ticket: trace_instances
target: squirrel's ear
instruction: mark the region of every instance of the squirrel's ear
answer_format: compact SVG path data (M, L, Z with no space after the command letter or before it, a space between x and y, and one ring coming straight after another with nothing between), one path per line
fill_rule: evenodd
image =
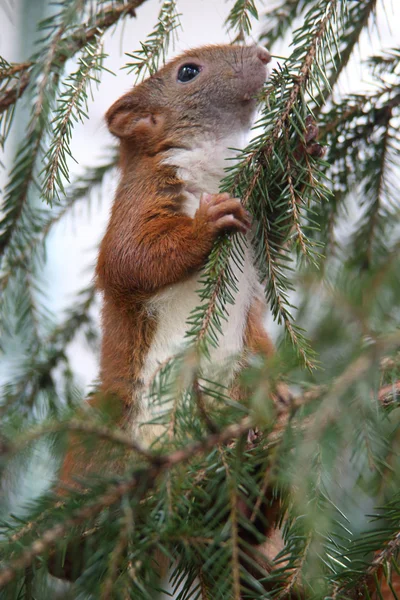
M115 102L106 113L106 120L111 133L120 138L130 138L142 133L149 133L160 125L160 116L147 113L136 103L132 94L128 93Z

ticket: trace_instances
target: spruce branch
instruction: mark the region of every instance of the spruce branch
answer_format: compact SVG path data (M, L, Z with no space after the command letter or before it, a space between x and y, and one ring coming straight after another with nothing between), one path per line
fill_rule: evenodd
M312 28L305 44L299 33L298 45L294 50L286 65L286 79L279 75L275 77L282 82L283 98L272 112L269 106L265 108L266 117L269 125L258 143L243 152L243 161L226 180L221 191L228 191L233 196L242 196L243 205L249 204L254 194L254 206L260 203L256 193L267 168L270 168L271 159L276 156L277 143L282 139L291 114L297 103L301 103L295 112L296 116L301 109L302 95L311 75L318 48L327 33L328 25L334 16L337 3L333 0L319 3L318 11L309 13L304 21ZM241 253L235 240L225 238L217 242L210 256L202 276L203 287L200 293L201 305L193 311L188 323L191 327L187 335L196 341L203 352L208 344L216 345L220 319L226 311L226 304L234 302L235 285L228 271L228 262L231 255L235 256L237 264L241 264ZM290 339L299 352L308 368L313 368L309 348L303 338L301 331L292 324L292 317L288 309L288 301L285 289L290 288L290 284L284 276L282 266L283 254L269 242L270 231L267 224L262 236L264 246L263 257L265 263L260 265L265 272L267 283L267 297L275 317L284 323ZM295 77L291 74L294 69L297 73ZM276 83L272 77L272 86ZM241 194L242 188L246 193Z
M24 441L32 441L42 435L55 432L67 424L67 429L74 430L96 435L138 451L150 464L146 471L146 482L145 490L141 487L143 493L150 488L161 473L170 471L174 467L185 463L200 453L219 447L220 451L224 452L223 444L240 437L251 429L253 422L251 418L247 416L237 423L231 424L217 433L210 434L201 440L184 446L164 455L153 451L142 451L132 440L130 436L116 432L111 431L106 428L78 421L60 424L60 428L49 426L33 432L31 437L26 437ZM39 538L18 557L14 559L0 571L0 587L7 585L16 575L19 570L29 567L37 557L44 553L51 547L72 527L91 519L104 509L118 502L125 496L134 492L140 482L143 483L144 474L142 470L138 476L134 475L131 479L112 486L97 501L75 511L72 517L41 534ZM357 361L341 376L331 389L329 394L330 398L340 395L342 390L347 389L348 382L358 380L366 370L370 368L373 352L370 359ZM282 414L285 413L285 425L279 419L276 424L276 431L281 433L293 415L293 406L289 409L281 407ZM316 397L315 391L313 395L308 393L296 401L297 410ZM398 335L388 337L381 343L381 347L386 349L399 342ZM287 585L293 587L301 571L296 571L297 575L293 575ZM22 529L30 533L35 529L35 524L31 523L28 529ZM270 443L274 443L274 436L270 436ZM237 563L234 568L240 569ZM17 448L23 448L17 444ZM287 586L285 593L289 590Z
M63 40L62 38L53 61L61 67L68 60L98 36L99 31L104 31L115 25L118 21L126 16L136 17L135 10L147 0L129 0L116 5L112 1L108 7L103 8L92 27L81 26L72 34L67 34ZM3 106L4 98L0 96L0 112L9 106L10 103L16 102L26 89L31 81L32 76L31 69L37 64L34 56L32 60L22 64L17 72L22 72L24 77L23 86L15 86L11 95L10 93L9 103Z
M58 524L44 532L31 546L24 549L20 557L13 559L7 566L0 568L0 588L2 588L15 578L19 570L27 568L32 565L36 558L44 553L50 548L72 528L89 520L105 509L113 505L117 502L125 495L132 491L138 483L137 478L133 478L131 481L122 483L117 486L113 486L95 503L77 510L73 517L64 521L64 523Z
M385 543L385 547L381 550L376 552L374 558L365 571L361 576L357 573L352 572L346 575L358 575L356 582L356 586L354 580L334 584L332 598L350 598L355 600L365 594L369 594L374 591L381 597L380 592L381 581L385 574L385 566L396 558L400 548L400 532L396 531L392 537ZM374 539L374 535L372 532L372 539Z
M15 297L24 297L24 303L18 301L18 305L23 306L18 315L20 330L24 329L26 341L32 345L32 353L37 354L41 341L36 324L44 315L36 289L28 295L27 293L38 285L31 276L29 281L26 274L29 269L33 273L37 266L36 255L30 256L29 251L31 247L41 249L43 238L40 234L41 228L45 229L47 220L42 209L35 206L33 185L42 185L41 176L38 172L39 158L45 151L45 135L51 127L51 119L58 90L60 76L67 60L73 55L91 45L99 36L99 32L106 30L128 14L132 14L132 10L142 2L138 1L108 6L93 21L93 27L74 27L76 21L80 21L79 15L84 7L80 0L74 0L75 3L61 2L62 10L44 22L40 27L51 32L46 38L46 44L34 58L30 74L33 105L32 115L28 130L28 139L24 141L17 153L15 164L5 195L2 219L0 223L0 259L2 263L1 287L6 288L11 281L15 289ZM50 188L54 188L54 182L62 184L62 171L68 176L63 156L62 149L66 149L64 136L61 144L53 147L56 152L56 171L51 172L49 180ZM1 328L4 332L8 326L1 310ZM63 120L64 129L71 129L71 119ZM75 106L80 94L74 96ZM16 277L11 277L10 273L16 273ZM21 73L29 72L21 69ZM102 24L103 30L98 29Z
M66 347L73 339L79 330L83 327L90 327L92 320L89 314L89 310L95 299L95 288L91 286L78 294L78 302L66 312L66 317L63 323L55 327L37 348L34 358L30 357L25 361L21 370L11 381L1 387L3 401L0 412L4 418L8 411L29 414L35 405L40 393L46 390L55 403L58 399L59 393L56 389L55 381L52 374L56 367L63 363L68 368L68 359L66 353Z
M381 141L380 147L379 160L378 175L375 181L374 197L373 201L368 210L365 226L360 228L355 237L355 244L358 248L362 235L364 244L366 244L365 255L366 266L372 265L373 259L373 243L376 235L381 235L382 231L377 231L378 227L379 214L382 209L382 197L385 186L385 181L387 157L389 151L390 139L390 115L388 115Z
M267 160L272 153L274 146L293 107L304 85L308 81L315 60L318 47L321 43L322 38L326 35L328 23L334 14L337 3L333 0L330 0L326 2L322 2L320 11L321 17L314 31L307 49L304 55L298 76L292 86L288 99L284 108L280 113L275 126L270 136L269 142L263 150L263 155ZM296 63L297 59L293 57L298 53L294 52L288 61L291 64Z
M81 433L85 435L94 435L100 439L109 441L122 446L137 453L140 457L148 461L155 461L156 454L149 451L129 435L118 429L112 429L106 426L86 420L76 419L70 419L65 421L41 425L36 428L31 429L19 442L8 444L8 453L10 456L22 451L27 446L46 435L64 432L72 432Z
M42 137L46 123L46 114L51 107L57 88L55 84L58 78L49 83L50 75L54 72L55 77L61 72L67 60L93 41L97 37L100 31L105 31L114 25L122 18L128 15L132 15L137 7L143 4L145 0L132 0L119 6L112 5L101 13L94 26L88 29L81 27L72 36L68 34L64 40L63 35L67 27L67 23L61 25L53 37L48 50L43 59L34 61L30 78L36 79L40 74L42 78L38 86L38 91L34 106L33 115L29 128L30 136L28 143L24 142L23 150L20 151L20 157L14 169L14 175L8 187L8 191L3 208L6 215L0 223L0 257L4 254L13 233L19 221L27 196L36 163L36 159L41 147ZM46 95L50 95L46 103L46 111L42 111ZM21 171L25 174L22 182L18 187ZM66 17L71 18L72 11L70 6Z
M331 63L327 79L327 84L322 95L316 99L316 114L318 114L318 107L322 107L329 97L340 76L345 69L359 41L361 35L368 25L372 17L376 12L377 0L362 0L362 2L352 3L348 3L347 10L345 30L340 38L340 50L337 46L337 52L331 59Z
M325 255L335 244L335 226L338 216L350 193L357 190L361 215L356 230L349 241L350 264L365 269L383 260L396 238L393 225L398 216L396 189L396 178L394 167L400 152L396 131L400 102L399 81L393 56L397 57L396 50L370 59L376 71L378 88L371 93L349 95L319 116L323 120L322 133L326 136L329 150L327 159L330 164L327 174L332 180L334 191L333 199L325 205L321 216L325 224L322 229L321 239L324 239ZM350 163L354 165L353 169L349 168ZM390 238L391 244L387 243Z
M312 536L313 535L309 534L305 543L299 563L295 567L291 567L291 572L288 580L284 583L282 591L276 596L276 600L283 600L292 598L292 593L295 589L298 582L302 575L304 567L306 563L308 554L312 540Z
M382 551L378 552L367 571L366 576L366 580L374 580L377 573L382 570L383 565L391 560L398 552L400 548L400 532L397 532L395 536L388 542L386 546Z
M244 42L247 35L249 35L251 31L251 16L258 21L258 11L254 0L236 0L225 22L226 27L234 32L237 31L234 43Z
M2 113L8 109L11 106L17 102L27 88L30 82L30 76L28 72L23 72L18 80L12 87L7 89L3 91L0 97L0 113Z
M232 577L233 581L232 592L232 596L233 600L241 600L241 592L240 575L241 567L239 557L239 547L238 500L236 487L230 472L229 466L224 454L224 450L219 444L219 452L221 456L222 463L225 469L229 492L230 502L230 523L231 529L230 536L232 565Z
M124 513L121 525L121 528L117 543L110 557L108 575L103 585L101 596L101 600L113 600L114 595L113 591L115 582L118 576L120 562L127 547L129 542L129 539L134 527L134 520L131 509L128 505L124 507Z
M24 86L25 73L23 72L26 67L26 63L10 65L3 57L0 57L0 97L3 97L4 108L0 104L0 144L3 148L11 127L14 109L14 103L12 102L12 98L15 91L19 86Z
M301 250L305 257L309 255L309 250L306 243L300 220L299 202L296 193L292 175L293 169L289 154L287 160L287 180L289 191L291 204L291 208L292 218L297 238L299 242Z
M292 25L296 17L299 16L302 11L305 7L310 7L310 4L316 4L316 0L306 0L305 2L302 0L282 0L279 5L270 10L269 10L263 15L266 25L260 37L260 41L264 41L271 49L277 41L282 39Z
M57 90L58 76L58 68L52 73L53 66L56 62L55 56L58 46L71 18L71 11L62 12L61 22L50 42L47 50L36 64L37 78L41 77L39 83L35 83L36 96L31 118L28 128L28 143L24 143L17 155L16 162L10 182L7 187L3 208L5 215L0 222L0 260L4 253L19 222L23 209L28 197L28 192L33 179L36 160L42 145L42 139L46 125L46 117L49 113Z
M68 532L72 528L91 519L107 508L112 506L121 500L121 498L132 493L139 486L143 493L149 489L161 473L169 470L178 465L185 463L198 454L214 448L216 445L225 443L241 435L251 427L251 421L250 417L244 417L241 421L230 425L217 434L212 434L200 441L189 444L166 455L154 455L153 463L146 472L146 486L144 486L144 474L142 470L131 478L116 485L111 485L105 493L95 502L79 508L73 512L73 516L47 530L28 547L23 550L20 556L12 560L0 569L0 588L2 588L13 580L19 571L32 565L36 558L43 554Z
M5 253L0 277L1 317L14 305L23 335L30 338L22 316L27 313L39 343L29 343L25 362L3 395L4 438L0 444L7 471L17 465L17 474L25 468L23 461L60 431L75 431L74 437L110 445L132 457L125 473L99 473L94 484L89 474L86 493L71 492L61 503L50 494L36 500L28 518L1 524L4 593L13 596L42 594L42 574L35 571L60 549L59 536L72 538L72 527L86 528L80 540L88 551L92 541L95 547L83 576L74 584L78 594L152 598L155 550L179 563L172 576L174 590L182 599L197 594L202 600L243 595L254 597L330 597L339 599L383 597L396 587L400 511L396 494L399 466L397 448L400 381L397 299L399 292L397 230L396 166L399 153L397 126L400 102L397 48L368 62L378 85L372 92L353 94L318 111L328 141L330 166L297 154L298 139L306 138L308 110L328 95L357 40L376 10L371 0L336 3L305 77L274 141L270 139L298 81L299 73L328 3L321 0L288 0L286 17L276 17L284 29L307 10L309 15L296 33L293 54L272 76L263 95L265 106L255 140L242 155L241 165L230 170L223 188L242 200L255 217L254 250L269 303L277 320L287 313L288 325L298 332L290 314L292 247L311 264L329 228L335 241L337 223L352 191L363 210L350 244L334 257L329 246L323 281L307 272L301 290L305 299L297 314L299 323L306 323L325 369L310 374L302 372L281 353L264 365L254 356L241 374L248 405L240 405L221 380L205 381L200 370L200 353L217 344L228 304L235 302L236 280L231 264L242 265L245 241L240 237L222 240L213 251L202 279L201 305L191 315L188 352L172 357L160 366L152 399L158 404L154 423L165 425L165 433L144 455L134 451L131 436L91 419L72 419L71 424L48 421L26 429L26 417L36 419L42 404L68 396L61 388L71 375L66 349L76 331L93 329L90 308L95 297L93 288L86 290L61 323L44 333L36 280L43 243L52 227L81 199L85 199L92 184L102 181L101 173L88 171L66 191L72 195L53 208L35 209L30 190L43 183L37 158L24 207ZM259 510L275 491L280 494L285 545L268 576L254 561L251 566L261 575L258 582L244 566L253 560L243 554L248 546L241 526L258 533ZM27 73L36 95L41 75L35 84L35 66L5 65L2 81L11 89ZM271 385L283 375L301 391L288 405L271 402ZM52 100L45 90L43 97L44 132L37 157L45 156L53 112L46 104ZM121 7L118 1L90 0L91 17L81 29L95 24L103 6ZM369 531L365 504L350 508L364 497L368 504L379 499L380 513ZM60 39L67 49L81 27L74 17ZM249 427L259 427L258 443L243 452L242 444ZM329 199L321 181L331 177L335 195ZM235 436L222 441L227 423L236 423ZM49 88L61 75L54 62L49 77ZM11 121L13 103L2 114L4 127ZM61 22L59 17L49 24L52 40ZM242 494L251 515L249 520L240 511ZM273 586L273 592L261 590L264 584ZM43 63L43 52L34 61Z
M26 62L16 63L9 64L5 59L1 57L0 62L0 82L6 79L14 78L18 74L22 71L23 72L31 68L34 64L30 61Z
M43 248L48 237L54 226L58 224L76 205L79 201L90 201L90 198L96 188L101 186L107 174L117 166L119 155L116 151L112 151L108 160L98 166L86 168L83 174L77 177L65 190L65 198L50 210L41 212L40 217L35 226L36 231L34 239L28 238L24 244L17 247L12 255L7 256L0 279L0 291L4 292L9 282L15 275L16 270L29 268L30 264L29 260L33 257ZM0 299L0 310L2 307L2 303Z
M329 55L329 59L325 61L324 69L326 74L323 88L320 93L316 96L312 112L317 115L332 93L334 87L349 61L359 41L361 35L368 26L372 16L376 13L377 0L362 0L358 2L347 2L339 41L334 35L334 45L327 39L326 50ZM286 0L279 5L264 14L266 27L260 37L260 41L265 41L271 49L277 41L281 40L297 18L298 18L306 11L318 6L318 1L314 0L304 2L299 0Z
M53 137L48 150L44 158L45 164L43 170L45 174L43 185L43 193L46 200L51 204L55 195L58 199L60 193L65 193L62 176L69 182L67 156L71 156L70 144L72 135L72 120L83 122L84 118L87 118L88 100L88 90L92 82L99 83L98 74L102 67L102 62L105 56L102 50L102 35L100 31L98 36L92 43L86 44L85 53L78 59L78 68L64 83L64 90L58 100L56 114L53 123Z
M180 26L179 16L175 0L164 0L158 15L158 21L152 32L145 41L141 43L141 48L133 53L126 53L126 55L134 61L126 63L125 68L127 68L129 73L136 72L136 80L142 79L148 74L150 75L156 72L160 67L160 62L164 62L172 39L173 42L175 30Z

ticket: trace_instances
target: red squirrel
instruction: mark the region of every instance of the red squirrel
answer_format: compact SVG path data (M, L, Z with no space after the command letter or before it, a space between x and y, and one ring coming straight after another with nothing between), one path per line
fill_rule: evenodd
M218 192L230 157L236 156L231 148L243 148L252 125L256 107L256 98L267 78L267 65L270 61L270 54L263 47L219 45L202 47L185 52L116 101L106 113L108 128L120 141L120 178L107 230L101 243L96 270L96 285L103 295L100 388L102 398L113 396L122 401L124 415L121 422L131 419L134 432L147 443L153 440L151 427L138 427L149 415L144 393L159 365L179 350L184 340L189 314L199 303L198 278L217 237L226 232L248 233L250 226L250 217L239 200ZM242 273L232 261L231 267L238 279L239 290L234 305L228 305L228 320L223 322L218 348L211 354L212 362L223 363L245 350L273 352L272 344L263 326L264 299L248 243ZM61 478L68 481L75 457L67 455ZM95 395L89 402L95 406L102 399Z
M270 54L263 47L220 45L203 47L185 52L116 101L106 113L108 128L120 141L120 179L106 233L101 243L96 270L96 286L103 294L100 390L88 402L99 409L103 403L120 403L119 423L147 444L155 440L154 426L142 426L149 418L147 389L160 365L183 347L189 314L198 304L199 276L217 237L225 233L240 232L250 237L250 216L238 199L219 193L220 184L230 163L226 160L237 153L229 148L243 148L248 138L255 114L258 95L267 79ZM241 361L231 361L247 352L260 352L267 356L273 353L273 345L264 328L265 299L254 264L250 240L245 250L242 270L231 260L230 266L237 279L238 292L233 305L227 305L228 317L223 323L218 348L211 348L211 364L229 364L232 386ZM88 458L78 440L68 451L59 477L63 486L76 485L75 480L93 468L94 457ZM271 539L273 555L278 551ZM305 141L314 140L315 132Z

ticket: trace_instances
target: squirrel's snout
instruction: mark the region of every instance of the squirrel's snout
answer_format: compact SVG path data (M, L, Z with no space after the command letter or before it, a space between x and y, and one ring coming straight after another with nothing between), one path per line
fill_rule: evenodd
M269 52L263 47L262 46L258 46L256 50L257 54L257 56L260 60L262 63L267 64L271 61L271 56Z

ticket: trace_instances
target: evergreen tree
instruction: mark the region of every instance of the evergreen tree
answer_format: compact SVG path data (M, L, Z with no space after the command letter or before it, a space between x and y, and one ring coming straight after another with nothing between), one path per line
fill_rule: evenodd
M41 281L46 241L53 227L79 203L85 203L117 162L115 149L101 167L88 169L73 182L69 177L70 144L75 121L86 119L88 100L108 63L102 47L105 31L132 16L145 0L58 0L56 12L37 25L41 35L34 56L17 65L0 58L0 137L3 148L14 125L15 106L28 96L32 114L25 139L18 148L4 193L0 215L0 344L4 362L19 354L17 368L10 369L1 386L2 531L1 536L0 598L14 599L87 598L154 599L166 583L158 577L160 556L170 564L170 586L179 600L249 598L365 599L400 598L400 496L399 492L400 290L398 177L400 97L400 48L383 49L362 66L374 80L373 90L342 96L337 84L360 40L382 7L374 0L283 0L271 10L256 0L231 0L226 23L236 41L248 41L255 19L263 26L261 41L272 51L283 35L292 37L291 53L279 61L264 89L254 139L241 155L240 163L229 169L222 189L241 199L256 221L255 256L271 312L282 333L275 359L253 358L240 377L248 392L247 404L239 405L230 398L222 376L210 382L201 378L199 362L217 342L227 304L235 302L235 279L227 267L230 255L242 261L243 240L240 235L222 237L216 244L203 271L198 306L189 319L187 350L161 366L154 380L152 401L160 407L158 420L168 426L155 446L146 450L113 424L112 416L84 411L67 350L79 332L92 341L98 334L91 310L95 296L93 288L84 289L59 323L46 311ZM105 444L111 454L126 453L126 473L112 477L100 472L84 481L85 492L71 490L60 498L51 488L28 503L23 517L10 514L10 505L28 471L35 452L46 452L60 462L70 433L92 449ZM179 2L164 0L156 26L137 51L128 56L128 66L140 79L161 65L179 23ZM254 546L264 544L267 525L280 524L285 543L268 572L261 566ZM311 116L318 121L326 155L320 159L298 152ZM48 565L62 561L64 550L79 579L69 588L48 577ZM287 381L296 393L288 406L277 406L273 395L280 381Z

